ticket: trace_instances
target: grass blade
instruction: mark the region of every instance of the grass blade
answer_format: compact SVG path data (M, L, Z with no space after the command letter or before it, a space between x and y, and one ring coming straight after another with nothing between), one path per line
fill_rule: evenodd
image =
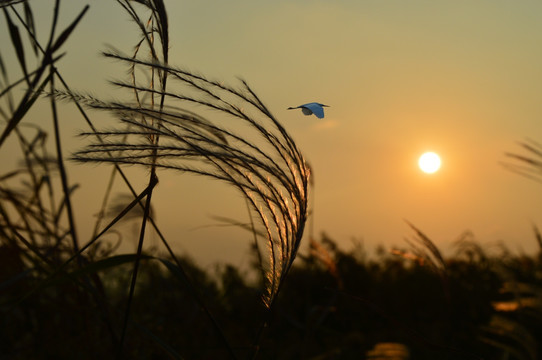
M11 40L12 44L15 49L16 56L25 76L25 79L30 87L30 81L26 65L25 57L24 48L20 34L17 26L13 22L10 17L8 12L4 7L3 11L6 19Z
M35 41L35 33L36 35L35 23L33 13L29 3L25 2L23 5L25 17L25 20L28 28L29 34L29 38L32 45L33 52L36 57L38 54L38 47L36 42Z
M51 78L52 74L50 74L41 84L36 91L32 92L29 88L12 117L9 121L0 137L0 146L1 146L10 133L16 128L19 123L30 109L35 102L40 96L43 91L44 87L47 85Z
M55 41L52 46L50 50L51 54L58 50L62 45L68 38L74 30L77 25L82 18L88 10L90 5L86 5L83 9L70 25L63 31Z

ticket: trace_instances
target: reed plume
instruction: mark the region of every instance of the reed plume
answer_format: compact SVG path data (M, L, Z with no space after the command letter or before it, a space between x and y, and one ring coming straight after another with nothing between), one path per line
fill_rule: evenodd
M505 155L514 162L508 162L502 161L501 163L506 169L519 174L534 181L542 183L542 144L539 143L531 139L527 139L518 143L527 154L519 154L510 152L506 152Z
M74 98L89 108L110 112L118 119L120 126L81 134L91 138L90 144L75 153L73 157L76 161L137 165L149 168L168 169L201 175L223 181L236 188L245 196L261 224L269 253L266 264L267 276L265 302L268 306L275 296L297 253L307 216L307 198L309 171L303 157L292 138L245 81L241 81L241 88L237 89L182 69L154 60L131 56L115 51L107 51L104 56L120 61L135 71L140 69L160 74L161 79L169 78L170 87L177 86L176 91L155 88L135 81L130 82L114 81L113 83L136 94L136 101L105 101L86 95L62 92L56 92L55 98ZM160 108L152 101L155 97L164 99ZM210 110L210 116L204 114Z

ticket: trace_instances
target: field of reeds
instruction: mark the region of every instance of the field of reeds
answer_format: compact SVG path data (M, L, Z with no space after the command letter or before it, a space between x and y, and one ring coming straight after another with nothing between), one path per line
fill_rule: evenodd
M345 251L324 233L315 239L302 236L309 217L310 168L292 137L245 80L231 86L183 69L169 57L168 12L162 0L116 0L137 26L131 54L110 49L102 55L115 60L128 76L112 82L127 101L104 99L85 93L80 84L68 84L55 63L71 54L64 49L88 11L85 6L76 17L59 22L61 0L50 1L53 17L50 29L36 29L31 0L0 0L2 25L9 33L9 43L0 43L0 152L8 141L17 142L19 151L8 156L22 160L15 168L0 167L0 359L484 359L542 359L542 237L535 227L532 238L541 246L537 255L513 255L505 248L488 253L468 234L457 241L454 255L446 258L418 227L410 224L413 236L403 249L381 250L371 258L361 245ZM244 197L250 222L231 224L245 229L251 236L251 275L223 263L212 273L202 270L190 258L176 254L156 223L152 200L155 188L160 186L159 170L192 174L224 182ZM91 238L82 238L75 225L74 191L81 185L69 182L72 163L89 163L112 170L99 215L87 220L94 223ZM61 129L64 119L59 116L59 104L75 106L87 128L81 132L81 147L74 153L66 153ZM538 180L542 154L537 143L524 143L522 154L509 154L508 168ZM126 220L137 223L136 252L119 254L111 238L116 224ZM47 105L50 134L27 118L35 104ZM136 186L142 179L132 179L125 169L128 165L145 169L145 187ZM150 230L159 238L161 251L144 251ZM114 121L103 129L92 119L106 112ZM10 69L1 57L8 53L16 55L18 69ZM113 184L120 183L130 196L114 195ZM298 253L301 240L310 242L310 253Z

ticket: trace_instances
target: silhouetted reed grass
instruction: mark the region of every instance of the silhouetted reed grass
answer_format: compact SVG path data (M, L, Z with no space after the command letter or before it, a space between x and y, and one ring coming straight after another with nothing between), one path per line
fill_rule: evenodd
M137 1L117 0L139 29L139 36L131 56L108 50L104 55L117 60L129 69L129 81L113 81L115 86L132 94L132 101L117 102L99 99L72 91L54 64L63 55L57 55L85 14L87 7L55 38L61 1L56 0L49 38L45 46L37 40L30 1L21 3L24 19L12 1L3 1L1 5L9 30L11 42L23 76L12 83L0 55L2 81L1 96L8 106L0 111L6 123L0 136L0 145L14 133L22 145L26 168L2 175L2 183L24 177L30 178L25 191L15 191L8 185L1 187L2 234L11 248L16 249L34 265L33 271L44 280L20 296L13 306L26 301L66 277L71 280L84 298L90 293L98 305L111 333L112 346L123 356L141 262L144 258L143 249L147 223L154 227L173 261L158 258L170 271L187 285L190 293L209 318L232 358L237 356L196 287L192 284L181 263L156 225L150 212L153 192L158 183L157 169L167 169L198 174L223 181L239 190L247 199L255 241L266 243L268 256L259 258L265 276L264 305L271 308L298 251L307 215L307 190L309 173L302 156L292 139L246 82L237 90L226 85L169 65L169 36L167 12L161 0ZM92 238L81 245L75 224L71 199L76 186L69 183L62 145L57 105L58 100L68 100L76 105L91 130L84 134L93 142L72 157L79 162L113 163L114 167ZM96 272L133 261L129 290L120 333L111 320L111 308L103 292L102 280ZM44 92L49 94L55 144L55 175L51 173L50 155L38 151L44 149L45 133L39 129L34 138L29 139L19 127L29 110ZM114 256L103 239L110 234L112 226L128 216L137 205L141 208L138 248L133 257ZM132 200L116 208L114 215L104 217L110 206L112 185L118 173L131 192ZM121 169L121 165L141 165L149 170L148 187L137 193ZM84 108L111 112L119 121L119 126L97 131ZM28 69L20 27L26 32L39 65L34 69ZM58 179L62 194L60 204L51 184ZM15 90L26 86L23 96L15 96ZM162 345L166 345L148 331L142 330ZM163 346L171 356L178 357L168 346ZM213 113L198 114L202 107ZM178 87L169 90L168 80ZM235 124L219 114L241 122ZM258 348L259 336L253 348Z
M506 169L538 182L542 182L542 145L536 141L531 139L527 139L518 143L522 149L527 154L521 154L509 152L505 152L505 156L514 162L502 161L501 163Z

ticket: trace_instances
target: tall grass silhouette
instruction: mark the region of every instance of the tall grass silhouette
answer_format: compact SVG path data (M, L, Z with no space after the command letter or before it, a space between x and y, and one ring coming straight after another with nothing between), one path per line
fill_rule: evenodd
M153 178L157 169L168 169L201 175L226 182L243 193L262 224L269 252L268 263L269 268L267 293L264 299L268 305L273 300L298 250L307 215L307 190L309 173L303 158L294 141L244 80L239 90L167 64L167 19L160 1L144 3L152 13L149 28L144 27L144 21L140 19L127 2L121 2L141 28L144 36L136 47L136 52L130 56L116 52L104 52L105 56L118 60L130 69L131 82L114 81L113 84L133 92L134 100L130 102L105 101L79 94L56 92L55 97L75 98L80 103L90 108L113 113L122 125L118 128L82 133L95 141L73 155L75 160L83 162L108 162L117 164L140 165L149 169ZM227 117L215 120L181 108L185 104L202 106ZM154 48L155 38L150 39L149 30L156 30L160 39L162 59L157 58L158 51ZM151 84L138 83L137 70L150 72ZM149 45L151 57L147 59L138 57L143 42ZM178 83L186 88L166 91L167 78L171 88ZM246 125L242 132L234 129L240 125ZM158 87L154 82L155 77L160 80ZM235 125L232 120L242 122Z
M169 59L169 33L167 12L163 0L117 1L135 23L138 30L133 53L127 55L113 49L102 54L106 57L114 59L128 69L129 79L114 81L113 85L131 95L131 100L119 101L100 99L71 89L53 64L63 55L56 55L85 14L87 6L59 36L55 36L61 1L56 0L53 14L53 20L47 45L43 46L37 41L30 1L22 1L23 17L15 6L16 1L0 2L10 31L11 41L24 77L12 83L1 60L3 81L1 96L8 102L8 109L1 112L6 123L0 135L0 145L15 132L25 151L26 170L3 175L2 181L22 175L31 177L32 191L31 196L2 187L2 199L16 210L7 210L1 205L2 232L12 247L30 255L30 259L43 278L41 284L19 298L18 303L63 277L69 279L84 293L94 294L96 302L102 306L104 316L112 311L99 289L103 288L98 271L133 261L131 280L120 333L109 320L112 337L118 357L122 357L132 313L133 301L141 262L150 257L142 253L148 223L155 228L171 259L158 258L173 274L189 284L190 292L210 319L232 357L236 355L205 302L156 224L150 212L153 192L158 183L158 170L167 170L195 174L222 181L238 190L247 200L251 219L257 219L251 228L258 242L265 243L267 256L260 256L264 276L262 296L263 305L271 309L297 254L307 217L308 168L293 139L247 83L241 80L238 89L171 65ZM72 155L72 159L79 162L112 163L113 170L93 236L87 243L81 243L77 233L70 198L75 187L69 183L62 149L57 105L57 101L67 101L76 105L91 130L80 134L90 139L89 144ZM21 130L23 117L43 93L49 95L56 146L55 170L60 174L63 199L60 205L55 205L52 194L50 204L42 204L40 195L53 180L47 154L37 153L46 136L40 128L34 138L27 139ZM125 218L136 205L142 209L137 252L129 256L116 256L103 244L113 225ZM133 196L131 202L113 216L105 217L111 201L112 185L119 174ZM125 165L137 165L149 170L148 184L143 191L137 192L121 168ZM43 59L34 71L27 70L22 35L13 18L14 15L27 33L36 57ZM88 109L110 112L118 121L118 125L98 130L93 124ZM25 84L27 88L19 103L13 104L14 89ZM175 358L179 355L159 339L154 338ZM61 228L61 213L67 218L67 228ZM57 252L56 261L50 261L51 251ZM20 218L16 221L11 220L13 211ZM255 339L254 350L260 340L259 336ZM41 250L45 243L49 252Z

